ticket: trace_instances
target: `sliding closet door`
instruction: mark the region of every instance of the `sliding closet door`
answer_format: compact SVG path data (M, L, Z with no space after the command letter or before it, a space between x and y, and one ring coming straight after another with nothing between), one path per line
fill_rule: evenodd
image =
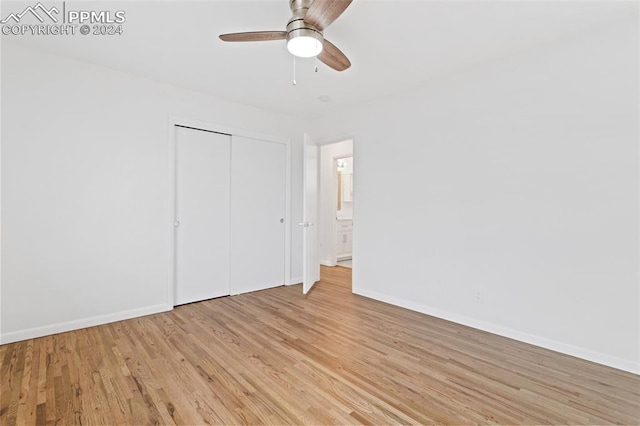
M176 270L175 305L203 300L230 294L229 278L230 166L231 136L222 134L175 126L176 154L176 229Z
M238 294L283 285L285 280L285 238L286 176L286 145L247 138L233 136L232 146L231 187L231 294Z

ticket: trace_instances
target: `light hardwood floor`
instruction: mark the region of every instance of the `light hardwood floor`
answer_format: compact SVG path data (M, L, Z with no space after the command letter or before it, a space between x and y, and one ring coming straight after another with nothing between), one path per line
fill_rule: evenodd
M418 424L506 423L511 424L575 423L580 424L640 423L640 377L350 294L350 269L339 267L322 269L323 279L305 298L299 286L283 287L239 296L223 298L182 306L171 312L0 346L0 416L2 424L239 424Z

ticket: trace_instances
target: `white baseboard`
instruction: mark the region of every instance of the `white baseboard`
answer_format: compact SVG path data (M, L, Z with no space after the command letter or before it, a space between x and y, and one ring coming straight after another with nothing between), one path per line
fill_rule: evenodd
M322 261L321 259L320 264L324 266L333 267L337 265L337 264L334 260L334 262L323 260Z
M540 347L607 366L640 375L640 361L636 361L624 359L550 339L526 333L520 331L449 312L418 303L390 296L373 291L354 287L352 293L425 314L477 329Z
M303 281L303 277L297 277L295 278L291 278L290 280L290 284L287 285L294 285L301 284Z
M0 334L0 344L11 343L64 332L100 325L123 320L139 317L171 310L173 307L166 304L160 304L127 311L113 313L82 319L63 322L29 329Z

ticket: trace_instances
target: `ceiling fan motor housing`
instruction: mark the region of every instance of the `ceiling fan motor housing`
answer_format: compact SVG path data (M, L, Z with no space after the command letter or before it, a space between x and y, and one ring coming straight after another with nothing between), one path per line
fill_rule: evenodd
M292 11L292 16L288 23L286 28L287 32L287 42L292 39L298 37L310 37L316 39L321 45L324 39L322 31L321 31L314 26L305 22L304 17L313 0L290 0L290 8Z

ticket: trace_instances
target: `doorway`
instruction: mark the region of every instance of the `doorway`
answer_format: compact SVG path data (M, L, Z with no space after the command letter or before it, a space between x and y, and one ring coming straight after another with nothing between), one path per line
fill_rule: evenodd
M354 260L353 242L354 216L354 159L353 140L349 139L320 146L319 161L320 165L319 206L319 240L320 262L323 267L321 271L321 280L328 276L332 275L330 268L352 268ZM349 284L351 284L351 271L348 270Z

